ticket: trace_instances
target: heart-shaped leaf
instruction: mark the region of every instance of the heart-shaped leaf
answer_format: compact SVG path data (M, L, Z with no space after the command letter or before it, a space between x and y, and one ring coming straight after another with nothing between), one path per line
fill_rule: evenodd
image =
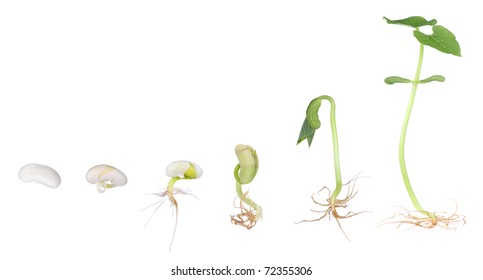
M431 26L436 24L438 20L434 19L428 21L424 18L420 16L414 16L412 17L411 17L399 20L391 20L385 17L382 19L385 19L388 24L398 24L412 27L417 28L423 26Z
M448 53L457 56L461 56L460 46L456 39L454 34L444 27L439 25L432 26L433 34L429 35L423 33L417 30L415 30L413 34L420 43L434 48L444 53Z
M384 82L387 84L391 85L397 83L411 83L412 81L408 79L396 76L392 76L385 78Z

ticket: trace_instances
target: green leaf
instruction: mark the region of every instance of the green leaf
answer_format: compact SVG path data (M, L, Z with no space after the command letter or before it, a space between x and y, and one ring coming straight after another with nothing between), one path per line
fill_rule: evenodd
M385 19L388 24L396 24L408 26L416 28L423 26L432 26L436 24L438 20L434 19L428 21L424 18L420 16L415 16L411 17L399 20L391 20L385 17L382 18Z
M435 81L439 82L443 82L445 81L445 77L441 75L434 75L432 76L427 78L419 81L419 83L427 83Z
M310 103L307 109L306 113L306 117L308 122L313 129L317 129L320 128L321 124L320 120L318 116L318 111L321 105L322 98L314 98Z
M384 82L387 84L391 85L397 83L412 83L412 81L408 79L396 76L392 76L385 78Z
M413 34L420 43L434 48L444 53L452 54L456 56L461 56L460 46L456 39L454 34L447 29L440 25L432 26L433 34L429 35L423 33L417 30L415 30Z
M312 128L312 127L309 123L308 119L306 117L305 119L303 125L298 138L297 145L303 141L306 139L310 148L316 129Z

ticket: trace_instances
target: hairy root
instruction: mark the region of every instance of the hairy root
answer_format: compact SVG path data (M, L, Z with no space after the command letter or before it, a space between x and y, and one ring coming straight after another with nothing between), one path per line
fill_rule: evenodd
M257 223L256 210L252 207L247 208L242 201L240 199L239 206L235 206L235 208L240 209L240 213L239 214L231 215L231 223L242 226L248 229L248 230L254 227ZM244 197L248 199L248 191L244 193Z
M346 211L346 214L340 214L337 209L347 209L349 201L350 201L356 196L355 185L358 177L357 176L342 186L347 186L347 193L345 197L341 199L337 199L332 203L330 198L331 196L331 191L326 187L324 187L316 193L311 196L312 201L317 205L322 207L325 209L319 210L310 209L312 211L321 214L321 216L317 218L313 219L304 220L295 223L310 222L314 222L322 220L326 217L330 220L331 216L335 219L339 227L346 238L350 241L350 240L340 224L340 219L345 219L353 217L357 215L365 212L366 211L358 212ZM321 192L327 191L328 195L324 203L317 201L315 196L319 197Z
M463 215L456 214L457 207L453 213L441 212L432 212L434 213L416 211L416 210L411 211L404 208L395 213L392 217L386 219L378 225L395 224L397 229L404 225L408 225L412 227L410 228L417 227L425 228L429 229L437 227L454 230L458 224L466 224L465 216Z
M150 193L150 194L158 196L161 198L159 201L141 210L143 211L149 208L157 205L157 206L149 218L145 225L145 227L148 225L154 215L167 199L171 202L171 206L173 206L175 211L175 224L173 232L171 241L169 247L169 251L171 251L177 229L178 221L178 216L179 208L178 203L174 196L175 195L179 194L193 196L197 198L195 195L191 194L189 190L186 190L177 188L173 188L172 190L165 189L159 192L154 193Z

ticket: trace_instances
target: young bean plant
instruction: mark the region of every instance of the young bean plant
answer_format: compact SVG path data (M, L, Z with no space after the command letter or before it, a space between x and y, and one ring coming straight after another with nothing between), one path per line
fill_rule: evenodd
M409 178L405 160L405 145L407 129L415 98L418 87L418 85L436 81L444 83L445 79L442 75L434 75L424 79L420 79L425 46L431 47L445 53L460 57L461 55L460 46L456 39L454 34L441 25L437 25L437 21L433 19L429 21L422 17L418 16L411 17L399 20L391 20L384 17L388 24L395 24L413 28L413 35L419 43L419 55L415 75L413 80L397 76L391 76L384 79L385 83L391 85L397 83L410 83L412 86L409 101L403 123L399 144L399 162L402 175L405 186L413 205L416 211L410 211L404 210L393 217L401 220L394 222L400 225L404 224L408 224L425 228L432 228L436 226L447 228L452 224L460 221L464 221L464 217L461 217L455 213L451 214L427 211L422 207L415 194L411 185ZM433 34L426 34L421 31L419 27L431 26Z
M235 215L231 215L231 221L233 224L242 226L248 229L250 229L255 226L258 221L262 218L262 208L247 196L249 191L243 192L242 185L250 183L255 177L257 173L259 165L257 153L251 146L240 144L236 146L235 151L239 162L234 169L234 175L236 182L236 192L240 202L238 208L240 209L241 213Z
M311 101L306 111L306 115L297 143L298 144L306 140L309 146L310 147L314 137L316 130L320 128L321 124L318 114L319 109L323 100L330 102L330 120L332 136L335 173L336 186L333 192L325 186L317 192L317 195L324 191L328 191L328 198L324 198L326 202L319 202L315 197L315 192L312 196L312 201L317 205L323 207L323 210L311 210L314 212L321 213L321 216L315 219L309 220L304 220L301 222L310 222L319 221L326 217L333 216L337 222L339 227L347 238L348 239L347 235L342 228L339 220L352 217L361 213L361 212L356 213L349 211L344 214L339 214L338 209L346 209L350 200L358 193L355 190L356 176L348 182L343 185L342 181L339 154L339 147L337 130L336 125L336 117L335 113L336 107L334 99L326 94ZM344 198L338 198L343 186L347 186L347 192Z
M176 161L167 166L166 173L171 178L166 189L151 194L159 196L161 200L143 209L144 210L153 206L158 205L154 211L145 225L146 227L151 219L167 198L171 203L171 204L175 209L175 226L173 232L172 238L169 247L170 252L173 243L177 227L178 221L178 203L174 196L178 194L195 196L187 190L182 189L174 187L174 185L178 180L195 179L199 178L202 174L202 169L197 165L191 162L187 161Z

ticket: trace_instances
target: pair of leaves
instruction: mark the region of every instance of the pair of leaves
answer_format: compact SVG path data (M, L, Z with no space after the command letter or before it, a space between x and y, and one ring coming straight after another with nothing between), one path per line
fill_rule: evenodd
M304 141L305 140L307 140L308 146L310 147L314 137L316 129L315 129L311 126L310 125L307 118L304 119L303 125L299 134L299 139L298 137L297 145Z
M388 77L383 81L387 84L391 85L397 83L412 83L413 81L408 79L396 76L392 76ZM422 83L422 84L431 82L435 81L439 82L443 82L445 81L445 77L441 75L434 75L420 81L417 83Z
M444 53L452 54L456 56L461 56L461 51L460 46L456 39L455 35L450 31L444 27L440 25L436 25L437 21L433 19L429 21L422 17L418 16L413 16L415 17L411 17L399 20L391 20L385 17L384 18L388 24L396 24L403 25L415 28L413 32L414 37L422 44L432 47ZM419 27L423 26L432 26L433 34L428 35L419 31Z
M319 108L320 108L323 97L319 97L312 100L307 108L306 117L302 126L297 143L298 144L305 140L306 140L310 148L316 130L321 127L321 123L318 114Z

